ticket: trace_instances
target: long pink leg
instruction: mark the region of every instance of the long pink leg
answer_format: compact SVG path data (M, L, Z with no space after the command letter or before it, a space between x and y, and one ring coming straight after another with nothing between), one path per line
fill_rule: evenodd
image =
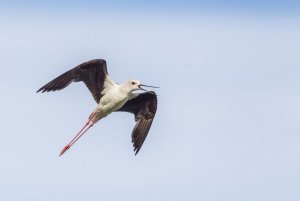
M59 156L63 155L68 149L70 149L71 146L85 133L88 129L94 125L94 124L91 120L94 116L97 113L93 113L86 124L85 125L77 134L62 150L63 151L61 151ZM88 128L84 131L84 130L86 127ZM83 130L84 132L82 132Z

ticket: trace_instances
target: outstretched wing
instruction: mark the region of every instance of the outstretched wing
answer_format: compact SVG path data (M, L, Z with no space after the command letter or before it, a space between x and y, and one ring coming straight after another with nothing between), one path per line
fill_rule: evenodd
M135 117L136 124L132 132L132 142L134 147L135 155L138 153L144 142L146 138L151 126L156 112L157 106L157 97L155 93L155 92L150 91L152 92L141 93L136 97L126 102L126 104L120 109L117 111L124 111L132 113L136 116Z
M73 82L76 82L83 81L89 90L92 94L96 102L99 103L100 100L102 96L101 91L102 91L104 87L104 83L105 79L108 74L106 65L106 61L102 59L94 59L96 60L91 60L83 63L68 71L59 76L48 83L39 89L37 92L46 92L60 90L66 87Z

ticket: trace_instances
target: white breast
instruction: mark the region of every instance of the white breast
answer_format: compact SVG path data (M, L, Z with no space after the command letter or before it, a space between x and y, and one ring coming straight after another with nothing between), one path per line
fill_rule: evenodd
M100 100L100 102L98 106L97 107L103 114L105 116L119 109L127 102L129 98L129 94L127 93L123 93L125 92L120 89L120 85L117 85L110 87L110 90L107 90L103 97Z

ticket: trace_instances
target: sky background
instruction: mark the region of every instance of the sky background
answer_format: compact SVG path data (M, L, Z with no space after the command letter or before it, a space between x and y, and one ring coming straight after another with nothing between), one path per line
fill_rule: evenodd
M300 201L300 145L300 78L300 5L299 1L214 1L0 1L1 102L0 179L0 200L10 201L121 200L139 201L182 200L197 201L201 200L210 201ZM58 157L59 152L86 122L89 115L96 105L90 93L82 83L76 83L61 91L53 93L36 94L37 89L60 74L85 61L97 58L107 59L108 70L113 80L120 83L129 79L139 79L142 83L158 86L158 110L150 132L139 154L134 156L130 136L134 123L132 114L115 113L99 122L71 149L62 157Z

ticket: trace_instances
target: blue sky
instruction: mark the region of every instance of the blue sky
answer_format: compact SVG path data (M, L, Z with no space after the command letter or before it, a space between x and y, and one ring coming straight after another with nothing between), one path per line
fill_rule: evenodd
M242 200L289 201L299 200L300 176L299 172L300 110L300 78L300 47L300 19L297 14L299 3L291 1L280 2L274 1L226 1L194 2L178 1L174 3L153 1L149 3L140 1L124 3L118 2L101 4L91 1L84 3L77 1L70 3L27 1L2 3L0 15L0 48L2 77L0 87L2 93L1 116L2 128L0 144L1 165L0 170L0 199L8 201L63 200L143 200L238 201ZM147 139L138 155L133 155L130 134L134 125L133 116L125 113L113 114L97 124L70 150L62 157L58 157L59 151L83 125L96 104L84 85L77 83L59 92L42 94L35 94L36 90L55 77L80 63L95 58L107 59L109 73L117 83L134 78L144 83L162 87L157 90L159 102L157 114Z
M107 11L105 10L121 12L137 12L140 10L144 12L159 12L163 13L174 12L195 12L199 11L208 12L206 11L212 12L216 11L221 12L251 12L266 13L289 14L297 14L298 16L300 5L299 1L295 0L278 1L264 0L260 1L256 0L252 1L240 0L241 1L233 0L228 1L216 0L210 1L196 0L198 1L191 0L183 1L185 0L169 1L128 1L92 1L94 0L82 1L76 0L74 1L7 1L2 3L2 8L15 9L26 9L38 11L39 10L62 10L66 12L73 9L80 10L93 10L96 12Z

